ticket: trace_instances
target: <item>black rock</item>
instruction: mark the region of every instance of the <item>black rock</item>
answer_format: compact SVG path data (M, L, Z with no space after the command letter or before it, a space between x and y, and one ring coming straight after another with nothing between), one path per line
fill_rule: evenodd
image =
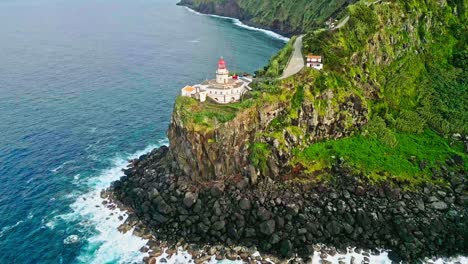
M293 251L293 246L290 240L284 240L281 242L280 249L280 253L283 257L288 258L292 257Z
M237 230L236 228L231 226L227 229L227 233L229 237L235 240L238 240L239 239L239 235Z
M365 187L359 186L357 186L355 190L355 194L358 196L364 196L366 192L364 188Z
M276 225L274 220L269 220L261 223L259 227L260 227L260 232L266 235L272 235L275 230L275 225Z
M190 208L194 205L197 200L197 194L189 192L187 192L183 200L184 205L188 208Z
M256 233L255 229L253 228L246 228L244 232L245 237L250 238L255 237Z
M305 228L299 228L297 231L298 234L301 235L306 234L307 233L307 229Z
M222 230L225 226L225 221L221 220L222 221L217 221L213 223L212 228L214 230L218 231Z
M157 205L158 212L162 213L163 214L168 214L172 211L172 207L165 202L164 200L160 200Z
M219 186L216 185L210 188L210 193L213 197L217 197L221 196L221 195L223 191Z
M251 204L249 200L245 199L241 199L239 203L239 207L243 210L250 210L251 208Z
M271 218L271 214L268 210L263 207L260 207L257 212L257 216L261 221L265 221L270 219Z
M294 216L298 214L299 212L299 207L295 204L288 204L286 207L287 213L290 215Z
M448 206L445 202L439 201L431 203L431 207L432 207L437 210L445 210L449 207Z

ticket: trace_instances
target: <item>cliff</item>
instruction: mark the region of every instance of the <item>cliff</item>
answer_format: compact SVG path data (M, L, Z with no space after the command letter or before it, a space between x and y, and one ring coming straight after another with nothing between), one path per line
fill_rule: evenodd
M199 104L187 98L178 98L179 102L176 106L173 113L170 126L168 130L168 136L170 143L170 149L179 165L182 170L195 182L221 181L239 175L251 174L255 179L255 171L250 164L249 155L249 147L254 138L255 134L264 129L271 121L285 106L279 103L269 105L263 108L252 107L244 109L237 113L234 119L224 123L216 123L215 127L210 128L202 126L197 128L193 120L187 120L187 104Z
M168 134L171 146L158 149L132 163L122 179L113 184L111 189L116 198L135 210L135 218L163 240L174 242L182 237L188 239L190 243L257 246L263 251L286 257L298 252L304 256L310 255L316 242L334 245L342 249L347 246L392 249L392 260L404 259L411 261L427 256L466 254L468 188L467 184L468 156L467 60L468 56L465 1L424 0L359 1L342 10L340 5L334 10L350 17L348 23L335 31L322 29L310 32L304 36L304 51L323 55L325 62L323 71L305 68L300 73L283 80L277 79L287 54L291 53L290 44L263 69L259 71L248 97L235 104L221 105L211 102L200 103L191 98L177 97ZM255 1L206 1L182 1L187 5L209 6L205 9L224 15L235 14ZM244 19L260 19L264 9L260 5L249 7ZM290 16L303 13L286 9ZM295 27L286 26L294 33Z
M184 5L202 13L219 15L237 18L247 24L272 30L286 36L296 35L317 28L323 27L326 20L331 17L337 17L350 3L357 2L354 0L305 0L294 1L282 0L278 1L272 0L228 0L224 1L216 0L181 0L180 5Z
M436 182L440 180L429 178L433 170L440 170L441 160L454 157L467 160L462 141L443 139L452 134L466 134L468 130L466 79L466 66L462 61L467 52L466 41L465 10L463 1L414 1L410 3L401 1L361 1L351 5L343 12L350 17L349 22L337 30L316 30L304 36L304 51L323 55L326 67L320 72L308 69L285 80L272 80L281 73L279 65L286 60L281 56L273 58L270 65L258 73L258 77L268 77L268 81L256 81L251 97L238 106L217 107L194 105L190 103L176 105L168 135L174 155L186 173L201 181L217 180L234 175L249 175L256 183L257 176L275 179L282 177L313 181L329 178L331 166L340 158L358 173L363 172L373 181L391 181L397 184L414 186L427 181ZM250 1L225 1L215 4L217 9L230 13L224 5L246 6ZM290 42L280 54L291 54ZM250 8L251 12L261 12L262 7ZM214 2L202 1L206 5Z

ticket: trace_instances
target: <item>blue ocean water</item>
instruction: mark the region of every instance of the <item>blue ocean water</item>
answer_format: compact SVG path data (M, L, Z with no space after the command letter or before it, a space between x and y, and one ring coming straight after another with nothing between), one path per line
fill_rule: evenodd
M121 263L142 260L138 250L145 242L128 234L120 234L115 228L122 222L116 217L125 213L107 210L99 198L99 191L121 175L121 170L128 158L142 154L161 144L167 143L165 134L175 97L185 84L192 84L213 77L218 57L224 55L231 71L243 71L252 72L266 64L269 58L284 45L283 41L261 32L239 27L233 21L220 18L198 15L174 4L178 0L0 0L0 263Z

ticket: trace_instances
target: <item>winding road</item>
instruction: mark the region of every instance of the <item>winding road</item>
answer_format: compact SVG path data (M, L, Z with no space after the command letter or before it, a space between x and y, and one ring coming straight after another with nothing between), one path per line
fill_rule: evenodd
M304 35L300 35L296 40L294 44L294 51L286 67L283 72L283 73L279 79L284 79L289 77L297 73L302 70L302 69L305 65L304 61L304 57L302 53L303 39ZM336 27L330 30L335 30L340 28L344 26L349 20L350 16L346 16Z
M283 72L282 76L278 79L284 79L289 77L297 73L305 66L304 61L304 59L302 53L302 49L303 41L302 43L303 35L300 35L296 40L294 44L294 50L292 55L286 67Z

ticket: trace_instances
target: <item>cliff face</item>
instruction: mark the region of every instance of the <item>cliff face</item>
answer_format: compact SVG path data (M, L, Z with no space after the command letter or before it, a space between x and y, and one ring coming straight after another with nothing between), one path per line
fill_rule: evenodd
M329 106L322 109L319 105L315 105L307 100L297 107L290 100L262 103L240 111L233 120L223 123L218 123L215 127L208 129L201 129L194 127L192 123L186 120L183 110L184 106L175 107L168 133L171 151L181 169L196 182L220 181L237 176L248 176L252 183L257 183L258 176L277 178L291 170L293 154L293 149L301 146L327 139L337 139L349 135L368 121L366 104L358 97L353 95L346 97L341 101L337 101L334 94L328 91L318 96ZM282 128L280 135L276 132L272 121L276 122L284 116L289 116L292 126ZM267 147L266 152L262 152L263 145Z
M456 147L440 147L447 142L423 132L430 129L446 135L450 133L466 133L468 121L466 98L466 65L462 62L468 52L464 35L465 7L462 1L401 1L361 1L348 7L349 22L338 30L318 30L304 35L304 50L323 55L325 63L323 72L307 69L285 80L257 83L251 101L255 105L239 112L234 119L227 122L215 117L210 128L196 129L185 119L188 114L176 109L169 132L172 153L187 174L200 181L218 180L237 175L251 176L251 182L256 182L258 176L277 178L295 171L299 176L310 179L321 171L327 173L336 159L344 156L357 172L366 172L379 180L387 180L388 175L402 182L420 183L427 180L430 170L440 168L440 160L455 156L467 157ZM290 1L279 9L270 1L240 0L215 1L211 0L186 0L181 3L207 12L239 17L256 23L262 21L270 25L277 20L294 32L297 25L306 25L305 12L309 4L299 1ZM375 156L392 154L390 163L406 165L402 171L381 161L368 162L373 156L366 157L361 154L371 148ZM350 137L348 141L324 148L325 142L335 142ZM346 3L335 2L335 12ZM437 149L444 156L437 156L429 147ZM265 72L279 72L267 70L276 66L272 62ZM414 136L423 138L417 146ZM353 145L367 145L354 151ZM320 6L321 13L328 9L324 6ZM433 145L434 139L440 142L439 146ZM302 17L301 23L294 20Z
M356 0L297 0L295 1L285 0L197 0L181 0L180 5L187 6L202 13L219 15L237 18L245 23L256 26L269 29L284 35L290 36L302 33L317 27L322 27L325 21L332 16L336 16L347 6Z
M266 143L269 149L271 150L270 155L266 156L268 171L262 171L264 176L272 176L276 178L291 173L292 169L296 164L295 160L296 150L315 143L326 140L334 140L349 136L358 129L364 126L368 121L368 109L366 103L359 97L352 94L337 102L335 96L332 92L328 91L320 95L321 102L327 106L322 107L312 101L304 100L298 109L289 109L289 112L283 112L283 126L279 128L270 127L270 129L256 138L257 141ZM289 116L289 121L284 120L284 116Z
M284 107L278 104L273 104L261 109L253 108L246 109L238 114L233 120L225 123L221 123L213 129L205 130L197 130L192 128L183 121L182 113L176 109L173 113L171 122L168 132L168 137L170 141L170 149L180 168L196 182L218 181L241 174L246 175L252 174L252 177L255 177L249 162L249 147L256 133L263 130L271 121Z

